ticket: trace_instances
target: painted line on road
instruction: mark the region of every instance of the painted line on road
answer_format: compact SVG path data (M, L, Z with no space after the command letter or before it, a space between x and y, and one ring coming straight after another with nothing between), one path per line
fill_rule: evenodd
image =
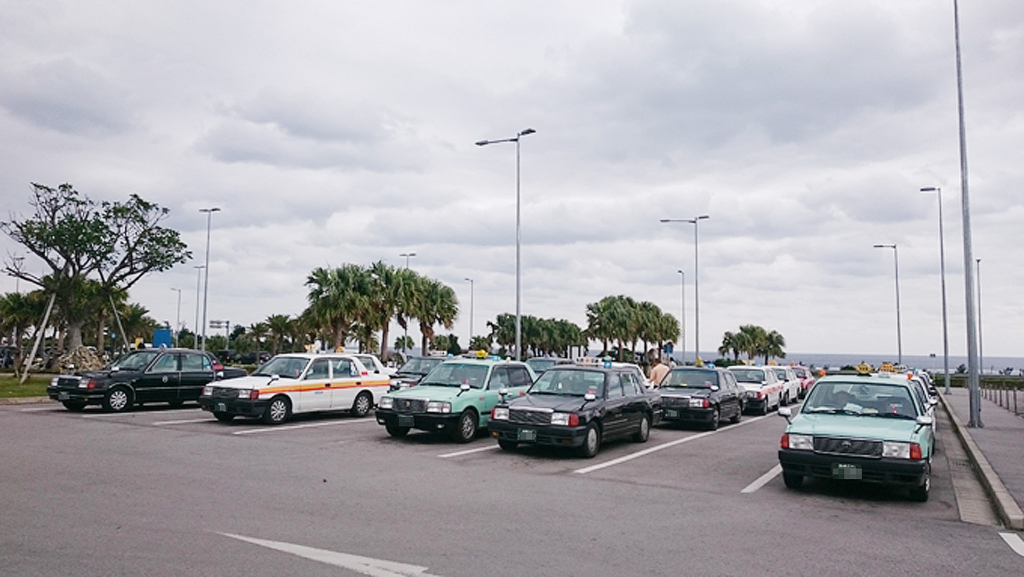
M470 454L486 451L498 449L499 447L497 444L489 446L449 453L438 455L439 458L447 458L460 456Z
M781 464L775 466L765 474L743 489L740 493L747 494L755 492L776 477L782 472Z
M21 412L32 412L53 411L57 411L62 409L60 407L52 406L47 406L45 407L41 407L25 408L18 410Z
M200 410L197 406L196 408L182 409L151 411L130 411L110 413L101 413L81 415L81 418L95 418L118 417L152 414L160 415L187 412L196 412Z
M234 435L241 435L270 432L276 432L299 429L338 425L362 423L370 422L374 423L377 421L373 418L363 418L354 420L334 421L322 422L305 424L281 426L253 429L249 429L233 432Z
M166 421L155 422L151 424L154 426L172 425L179 424L197 423L204 422L212 422L215 420L208 417L207 418L182 420Z
M743 420L739 423L731 425L727 428L696 434L659 445L602 463L573 471L577 474L586 474L598 470L616 465L665 449L684 443L706 437L717 433L729 431L745 425L759 421L771 415L764 415L755 418Z
M1000 532L1000 535L1007 544L1014 552L1023 557L1024 557L1024 542L1018 533Z

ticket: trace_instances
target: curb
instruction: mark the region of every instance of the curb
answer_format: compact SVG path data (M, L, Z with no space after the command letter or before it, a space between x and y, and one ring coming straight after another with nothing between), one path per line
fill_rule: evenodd
M1024 513L1016 502L971 436L967 427L961 423L955 412L951 408L940 390L939 397L954 426L955 431L966 451L970 460L979 474L980 480L986 492L992 500L996 513L1004 525L1008 528L1018 530L1024 530Z
M34 404L40 404L53 402L47 397L12 397L8 398L0 398L0 405L11 405Z

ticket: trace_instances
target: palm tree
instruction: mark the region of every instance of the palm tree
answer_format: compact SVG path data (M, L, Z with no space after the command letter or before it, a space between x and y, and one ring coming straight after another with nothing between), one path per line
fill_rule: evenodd
M295 327L293 320L289 315L278 314L269 316L264 322L268 330L269 336L269 347L272 354L276 355L282 351L282 347L287 341L289 350L291 349Z
M37 290L26 294L18 293L8 293L0 297L0 333L10 337L9 344L14 345L16 349L14 360L15 375L20 376L22 356L22 341L26 336L30 327L37 326L43 316L46 302L46 298L42 290Z
M343 347L355 324L367 318L369 309L370 278L367 270L357 265L347 264L335 269L316 268L310 273L305 284L310 287L308 297L310 315L320 326L331 330L335 348Z
M458 314L458 301L455 291L441 282L421 277L420 281L423 285L418 292L419 296L411 313L418 320L422 337L422 355L428 354L428 345L434 337L434 326L440 324L450 331L453 326L454 320Z
M774 330L770 330L766 335L764 352L766 356L764 361L767 363L770 357L785 358L784 348L786 344L783 336Z
M496 317L494 322L488 321L487 324L491 332L490 337L500 348L506 351L510 349L515 341L515 316L508 313L501 313Z
M122 329L124 331L127 342L132 343L139 339L145 341L147 336L151 338L153 330L159 326L158 322L148 316L148 309L139 304L133 303L120 308L118 312Z

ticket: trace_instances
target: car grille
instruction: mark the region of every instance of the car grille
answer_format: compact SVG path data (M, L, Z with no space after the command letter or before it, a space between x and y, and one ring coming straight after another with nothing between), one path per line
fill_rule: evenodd
M509 421L514 423L538 425L546 425L551 423L551 411L524 410L522 409L510 409L509 417Z
M422 413L426 412L427 405L428 401L425 399L414 399L396 398L394 401L394 410L399 412L408 413Z
M875 440L828 437L819 437L815 436L813 442L815 452L828 454L873 457L878 458L882 457L882 442Z
M78 388L82 378L75 376L63 376L58 378L57 385L58 388L62 388L69 389Z
M221 399L232 399L237 398L238 394L238 389L222 387L214 387L211 396L212 398Z
M662 403L664 407L689 407L689 398L676 397L666 396L662 396Z

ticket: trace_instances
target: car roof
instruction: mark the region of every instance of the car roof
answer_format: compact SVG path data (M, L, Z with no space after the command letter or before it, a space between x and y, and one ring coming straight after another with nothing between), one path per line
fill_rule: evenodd
M895 386L900 386L908 388L912 385L903 375L888 373L873 373L864 375L855 374L833 375L829 375L818 379L817 383L858 384L871 384Z

